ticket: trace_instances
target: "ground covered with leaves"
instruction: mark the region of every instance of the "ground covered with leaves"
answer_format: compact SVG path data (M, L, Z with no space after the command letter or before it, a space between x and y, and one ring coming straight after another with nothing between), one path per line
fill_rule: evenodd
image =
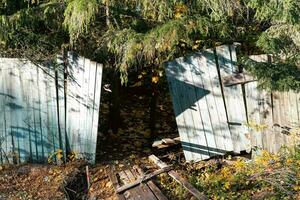
M233 157L229 156L225 157L197 163L185 163L182 153L172 154L160 158L171 165L210 199L216 200L222 199L300 199L300 149L283 149L280 154L275 155L262 151L259 155L252 159L239 156ZM106 164L98 164L93 166L89 166L90 188L87 188L86 163L78 161L59 166L51 165L29 165L10 167L6 166L1 168L0 177L0 199L72 199L103 199L112 200L117 199L108 175L112 165L118 170L130 168L134 165L140 165L146 173L156 170L156 166L149 162L147 157L143 157L131 156L130 158L112 162L110 165ZM193 199L193 197L167 174L161 174L153 180L168 198L176 200L185 199Z
M243 157L233 157L229 156L225 159L213 160L198 163L182 165L180 170L189 180L192 184L202 191L211 199L281 199L300 199L300 148L292 149L285 148L278 154L274 155L262 150L259 155L250 160ZM186 191L173 181L166 174L159 177L161 186L172 198L185 199L189 196Z

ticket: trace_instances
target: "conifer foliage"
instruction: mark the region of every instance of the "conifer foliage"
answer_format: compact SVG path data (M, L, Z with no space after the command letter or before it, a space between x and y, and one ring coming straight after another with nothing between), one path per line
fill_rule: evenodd
M300 82L298 73L300 40L300 3L296 0L195 0L190 1L182 0L126 0L122 1L112 0L23 0L19 1L13 0L0 0L0 47L2 52L21 55L38 59L49 59L65 46L100 62L104 62L121 72L122 83L126 83L130 69L152 68L157 69L166 61L185 54L224 43L240 42L242 47L251 48L256 46L254 53L261 53L272 54L274 58L273 63L262 69L260 64L244 59L242 63L256 76L260 78L263 86L273 90L280 90L297 89ZM242 52L246 58L250 52L244 51ZM268 77L264 76L265 69L269 71ZM276 76L279 72L280 76Z

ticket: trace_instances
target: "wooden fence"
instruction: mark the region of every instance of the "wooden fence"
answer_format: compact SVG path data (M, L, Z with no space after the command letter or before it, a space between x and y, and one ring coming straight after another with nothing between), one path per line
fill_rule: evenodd
M68 65L64 69L64 65L50 66L42 66L36 65L26 60L9 58L0 58L0 65L0 163L46 162L48 157L61 150L61 154L65 156L67 152L74 152L79 156L86 158L89 162L94 162L96 149L98 117L100 100L101 83L102 73L102 65L90 61L90 60L68 53ZM59 57L58 63L62 63Z
M287 93L291 96L287 97L285 93L279 93L269 94L265 91L258 91L256 80L244 81L238 82L234 84L225 84L230 78L234 77L246 79L245 75L241 75L236 63L237 57L234 45L224 45L214 49L210 49L166 63L165 68L172 98L174 111L181 140L186 160L191 161L203 160L218 155L223 155L227 152L233 152L250 151L252 147L257 146L268 150L272 152L277 152L280 146L287 143L287 139L281 139L287 137L282 131L276 130L274 127L278 122L280 127L289 126L293 123L294 127L299 127L299 122L295 105L300 102L297 94ZM269 125L263 129L256 129L264 124ZM266 58L257 56L257 61L261 61ZM288 124L287 115L292 122ZM293 110L293 114L290 113L286 110ZM248 124L256 124L252 127Z

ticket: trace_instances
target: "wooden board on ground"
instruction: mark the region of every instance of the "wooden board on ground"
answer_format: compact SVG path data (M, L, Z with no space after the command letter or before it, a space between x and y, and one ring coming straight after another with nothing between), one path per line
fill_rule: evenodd
M128 169L123 171L117 172L113 169L111 169L109 176L114 188L116 192L117 197L121 200L130 199L138 199L142 200L146 199L153 200L168 200L165 196L160 190L154 183L151 179L152 177L170 170L169 166L163 169L164 170L157 171L147 175L145 175L143 171L138 166L134 166L132 169Z
M194 187L184 178L174 170L172 170L168 172L169 175L186 189L195 197L200 200L206 200L207 198L205 195L200 192ZM167 164L163 162L158 158L154 155L150 155L152 156L149 156L149 160L151 161L159 167L162 168L168 167L168 165Z

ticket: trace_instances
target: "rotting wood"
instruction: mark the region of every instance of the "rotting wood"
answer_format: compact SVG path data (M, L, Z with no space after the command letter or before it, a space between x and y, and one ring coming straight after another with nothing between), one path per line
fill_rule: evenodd
M158 200L167 200L167 199L163 193L161 191L154 183L152 180L147 181L146 183L151 190L154 194ZM136 171L138 171L136 172L140 174L139 175L143 176L144 174L143 170L139 167L136 165L132 168Z
M148 198L146 198L147 196L144 191L143 191L141 187L135 187L130 190L128 191L131 192L132 192L134 199L138 199L143 200ZM135 178L131 171L129 169L124 171L126 175L128 178L128 182L127 182L128 184L134 181L135 179Z
M116 176L115 175L115 170L112 166L112 168L110 168L109 176L110 180L111 181L113 186L115 189L116 190L119 186L118 180ZM116 193L117 196L119 200L125 200L125 198L123 194L120 194Z
M168 172L168 171L172 170L172 167L168 166L167 166L165 167L164 167L149 174L144 175L136 180L136 181L133 182L125 185L116 189L117 194L118 193L121 193L138 185L149 180L154 177L162 173Z
M171 177L179 183L186 189L195 197L200 200L206 200L207 198L207 197L190 184L187 180L180 176L175 170L172 170L167 173L171 176ZM149 155L149 160L151 161L158 166L158 167L163 168L167 167L168 165L162 161L157 157L155 155L151 155L150 157Z
M142 177L150 176L152 174L149 174L145 175L143 171L139 166L135 165L132 169L129 170L129 169L122 171L116 173L114 167L111 167L110 170L109 177L116 192L117 197L121 200L129 199L132 200L141 200L145 199L154 200L167 200L167 199L157 186L153 183L151 179L146 180L148 181L143 181L139 184L121 192L117 192L117 188L121 188L122 182L126 184L127 185ZM164 170L171 170L171 167L167 166L169 167L164 168ZM159 173L157 172L159 171L151 173Z
M145 199L144 197L144 199L151 200L157 200L156 196L153 193L146 183L141 183L138 187L144 194ZM135 178L140 177L140 175L137 171L137 170L133 168L130 170L133 175Z

